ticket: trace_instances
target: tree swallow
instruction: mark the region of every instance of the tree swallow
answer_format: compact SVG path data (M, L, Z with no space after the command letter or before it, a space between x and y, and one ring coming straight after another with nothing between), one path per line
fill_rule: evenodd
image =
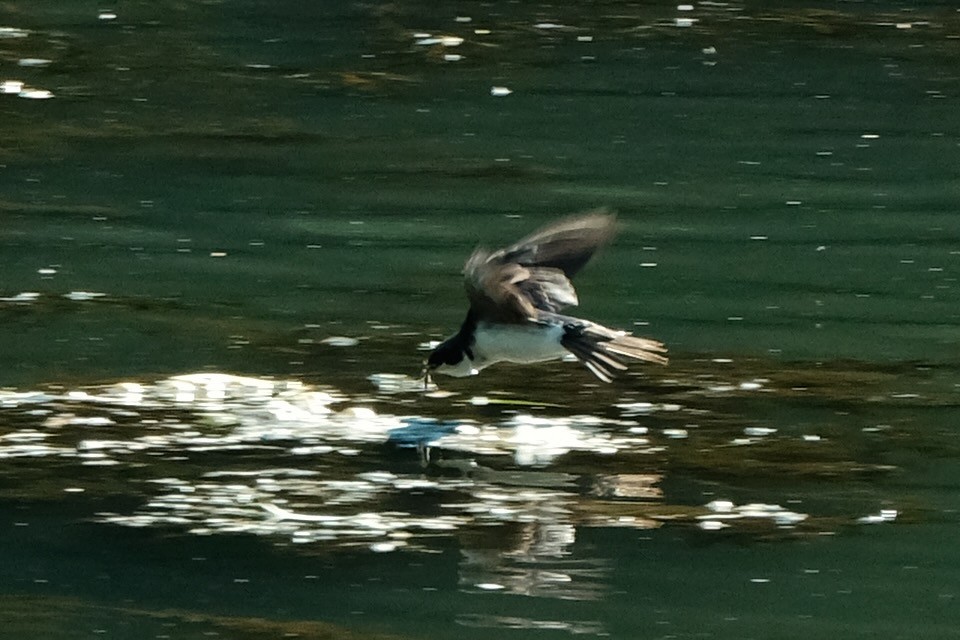
M615 232L615 215L599 210L566 218L539 230L508 247L492 252L478 247L464 266L465 284L470 306L460 330L436 347L427 359L424 375L427 383L431 372L461 377L477 374L480 370L498 362L533 363L556 359L572 354L603 382L610 382L617 373L627 369L624 357L666 365L666 348L658 341L634 336L587 320L559 314L561 310L579 302L570 279L584 266L598 249L611 240Z

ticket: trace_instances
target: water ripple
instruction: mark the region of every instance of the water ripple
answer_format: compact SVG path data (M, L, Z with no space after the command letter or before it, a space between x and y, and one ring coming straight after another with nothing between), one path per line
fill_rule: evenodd
M769 391L777 380L732 384L701 374L698 383L676 380L667 385L669 399L624 398L598 413L531 413L523 403L476 407L471 415L447 419L394 413L395 408L417 409L409 399L356 399L336 389L303 382L198 372L151 382L125 381L82 389L0 390L0 458L33 461L30 472L72 478L59 492L86 498L116 473L118 482L109 489L141 496L140 505L130 510L105 509L92 516L100 522L126 526L174 528L188 535L249 534L297 544L366 548L379 553L403 548L428 550L435 536L493 537L477 547L464 543L463 589L497 589L546 597L596 599L590 576L606 568L562 563L580 527L656 528L676 525L706 535L792 536L897 521L898 510L875 502L859 510L810 507L794 498L789 505L715 497L710 501L663 491L666 477L698 482L700 477L721 474L781 477L784 471L823 477L881 471L882 465L857 458L839 439L811 440L787 427L749 425L694 405L701 399ZM50 491L48 482L16 489L22 493ZM435 404L421 388L405 393ZM55 471L72 464L77 471Z

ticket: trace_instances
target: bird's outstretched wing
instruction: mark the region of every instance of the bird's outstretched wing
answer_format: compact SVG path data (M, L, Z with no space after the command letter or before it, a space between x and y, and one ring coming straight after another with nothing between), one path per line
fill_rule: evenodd
M615 230L615 215L604 210L597 210L567 218L539 230L508 247L492 252L479 248L472 253L464 268L466 290L473 310L482 311L485 316L506 322L523 322L537 317L540 312L556 313L566 307L578 305L578 298L570 280L589 260L596 251L613 237Z

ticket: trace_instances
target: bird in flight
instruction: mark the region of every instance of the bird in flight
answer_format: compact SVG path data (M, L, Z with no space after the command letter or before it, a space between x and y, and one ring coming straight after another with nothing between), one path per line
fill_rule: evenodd
M461 377L477 374L480 370L499 362L527 364L553 360L572 354L603 382L610 382L616 374L627 369L625 358L661 364L667 364L666 349L661 342L605 327L592 321L561 314L562 310L579 302L571 280L599 248L611 240L615 232L616 216L602 209L566 218L542 228L512 245L493 252L480 248L475 250L465 264L464 271L469 310L458 332L441 343L430 354L425 364L424 377L426 384L432 372Z

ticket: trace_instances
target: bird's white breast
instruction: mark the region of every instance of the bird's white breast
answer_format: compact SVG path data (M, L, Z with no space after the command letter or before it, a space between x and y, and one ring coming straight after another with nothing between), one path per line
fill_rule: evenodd
M548 326L533 324L490 324L482 322L476 327L474 347L474 366L480 368L502 361L526 364L556 359L565 355L568 351L559 343L565 331L562 325Z
M437 367L436 372L455 377L465 377L478 374L478 367L464 354L463 358L457 363L452 365L448 364L443 364Z

